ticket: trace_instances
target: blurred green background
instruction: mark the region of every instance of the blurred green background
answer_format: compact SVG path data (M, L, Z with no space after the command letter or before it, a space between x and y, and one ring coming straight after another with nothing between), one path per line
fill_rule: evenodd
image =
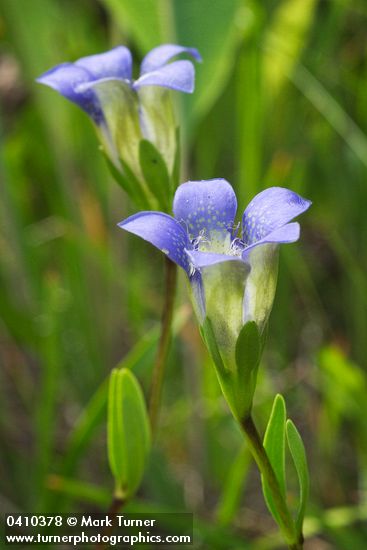
M199 0L2 0L0 4L1 190L0 213L0 359L0 511L106 511L113 487L106 456L106 379L118 361L135 370L147 393L157 340L163 287L163 259L151 246L120 231L115 224L133 210L121 189L111 180L90 121L77 107L33 80L55 64L125 44L133 50L136 65L150 48L167 41L199 48L205 62L196 66L196 92L190 97L178 98L184 145L182 180L225 177L237 188L241 211L253 195L271 184L289 187L313 201L313 207L302 219L302 236L299 244L282 247L278 289L271 320L269 342L261 370L255 409L256 421L263 430L276 392L284 393L290 414L303 435L311 469L311 493L305 529L308 549L366 549L367 537L367 254L367 61L367 5L364 0ZM213 368L201 343L181 276L174 336L167 373L159 433L142 488L126 511L193 511L197 519L195 548L270 548L279 545L275 527L262 502L259 477L219 391ZM296 503L297 487L295 478L289 498Z

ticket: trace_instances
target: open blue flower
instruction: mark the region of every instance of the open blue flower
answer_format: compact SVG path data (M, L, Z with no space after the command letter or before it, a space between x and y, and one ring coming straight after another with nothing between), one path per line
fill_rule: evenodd
M183 183L176 191L173 207L174 217L160 212L139 212L118 224L121 228L145 239L165 253L170 259L185 270L194 292L194 304L201 324L206 316L210 317L219 347L230 355L234 353L235 342L241 328L248 320L255 320L261 331L268 318L275 294L277 267L277 251L281 243L291 243L298 240L300 232L299 223L290 221L308 209L311 203L289 189L274 187L262 191L248 205L242 217L242 227L235 223L237 201L232 186L224 178L205 181Z
M120 170L119 159L123 160L138 178L142 180L139 162L139 144L143 138L151 141L163 156L170 174L172 173L176 148L176 125L168 90L175 90L191 94L194 89L195 73L192 61L171 59L185 52L198 61L202 59L197 49L171 44L164 44L153 49L144 58L141 64L139 78L135 81L132 76L132 57L129 49L124 46L118 46L107 52L81 58L73 63L63 63L42 74L36 81L56 90L62 95L82 108L94 121L104 148L110 159Z

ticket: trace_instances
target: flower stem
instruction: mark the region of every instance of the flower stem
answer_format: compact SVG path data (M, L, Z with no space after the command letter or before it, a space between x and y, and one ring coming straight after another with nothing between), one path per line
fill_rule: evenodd
M165 259L165 298L162 315L160 339L153 369L150 394L149 407L149 413L152 431L154 433L158 421L159 411L162 389L171 333L171 329L177 277L177 266L167 256Z
M279 525L282 533L287 542L288 546L290 550L302 550L303 546L303 540L302 533L298 538L295 528L294 523L285 500L281 492L279 484L259 434L251 416L246 416L240 423L246 437L250 450L257 465L270 490L274 504L278 513Z
M126 500L122 497L115 494L108 509L107 514L108 518L113 521L114 517L126 503ZM103 529L102 534L104 536L110 536L113 531L113 527L108 526ZM110 546L103 543L97 543L95 547L97 549L95 550L108 548Z

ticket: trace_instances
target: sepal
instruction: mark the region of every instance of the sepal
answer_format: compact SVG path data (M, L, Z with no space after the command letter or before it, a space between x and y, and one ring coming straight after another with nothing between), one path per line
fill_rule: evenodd
M161 154L154 145L154 144L147 140L144 139L140 141L139 148L139 157L140 167L145 180L146 184L150 191L156 198L160 209L165 212L169 212L173 197L173 189L166 164Z
M258 367L261 359L262 345L260 333L257 324L253 321L248 321L242 328L238 337L236 344L235 354L237 370L237 405L239 419L250 413L252 406L253 397L256 387Z
M120 159L117 162L117 166L114 162L113 163L103 149L101 149L111 175L118 184L127 194L130 198L139 208L146 209L150 208L149 198L142 187L141 183L135 177L132 172L124 162Z
M257 373L261 355L262 348L261 336L255 322L249 322L242 327L236 343L235 356L236 368L231 368L224 362L220 351L211 320L207 316L200 327L200 329L203 339L213 360L220 385L224 395L233 414L239 421L251 412L252 402L256 386Z
M123 173L130 183L136 193L137 196L140 197L143 202L143 208L148 210L157 208L157 203L142 179L141 175L135 175L134 171L130 167L121 157L119 160Z
M236 416L236 401L234 391L234 376L232 372L226 368L221 356L210 319L206 317L200 327L200 332L212 359L213 360L218 380L224 396L233 414Z

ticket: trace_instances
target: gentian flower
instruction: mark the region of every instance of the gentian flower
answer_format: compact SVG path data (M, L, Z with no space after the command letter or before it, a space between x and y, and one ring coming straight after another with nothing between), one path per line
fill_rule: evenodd
M145 239L165 253L170 259L185 270L192 289L192 298L199 322L203 326L209 318L218 350L225 369L233 373L236 369L236 344L242 328L247 322L254 321L261 335L267 322L275 294L277 273L277 252L281 243L291 243L298 240L300 232L299 223L290 221L308 209L311 203L289 189L274 187L261 191L250 203L243 213L241 226L235 222L237 202L234 190L225 179L214 179L209 181L188 182L179 186L174 197L173 207L174 217L161 212L140 212L117 224L123 229Z
M169 89L189 93L193 93L195 75L193 63L187 60L178 60L170 62L174 57L183 53L188 54L198 61L202 60L197 49L171 44L165 44L152 49L144 58L141 64L139 78L135 81L132 76L132 58L130 50L124 46L118 46L107 52L80 58L75 63L61 63L40 76L36 81L54 89L84 110L94 122L106 153L110 159L118 169L134 175L144 187L139 155L139 143L144 139L151 142L165 161L169 174L172 174L176 148L176 129L171 101L168 93Z

